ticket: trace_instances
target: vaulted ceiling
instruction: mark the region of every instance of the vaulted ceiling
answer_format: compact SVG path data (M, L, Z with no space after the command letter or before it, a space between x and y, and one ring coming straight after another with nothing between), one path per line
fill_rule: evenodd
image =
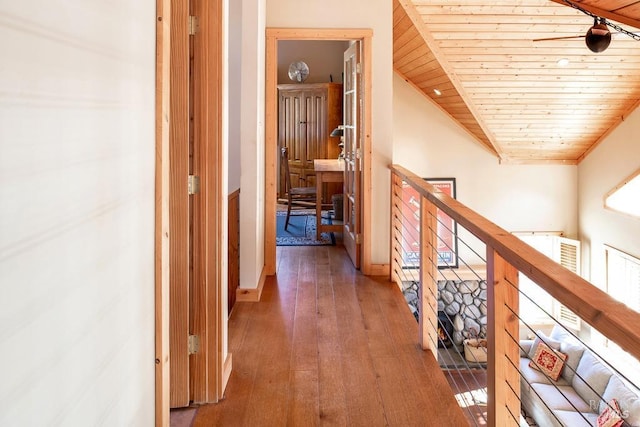
M613 38L609 47L602 53L593 53L585 45L584 35L594 22L594 18L577 9L564 0L394 0L394 69L400 76L431 99L464 128L484 147L506 163L548 163L577 164L640 103L640 42L611 28ZM631 32L640 31L640 0L571 0L574 4ZM560 59L569 61L561 66Z

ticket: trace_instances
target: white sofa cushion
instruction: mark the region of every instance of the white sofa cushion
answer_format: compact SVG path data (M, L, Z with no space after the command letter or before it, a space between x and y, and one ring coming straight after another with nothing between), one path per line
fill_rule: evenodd
M573 343L562 341L560 347L560 351L568 356L567 357L561 376L570 383L573 379L578 365L583 354L585 350L584 346L579 345L571 344Z
M600 402L599 409L600 414L605 409L606 403L613 399L617 399L624 420L631 426L640 426L640 397L625 385L621 379L614 375L612 376L603 393L603 401Z
M565 426L575 427L586 426L593 426L597 425L597 419L598 415L594 413L590 412L580 412L559 410L554 412L554 414L561 423Z
M561 342L550 338L545 335L542 331L538 330L532 344L528 354L528 359L533 359L537 349L538 345L543 341L546 345L555 350L560 350Z
M558 381L554 381L550 379L542 372L529 366L530 361L531 360L525 357L520 358L519 369L522 376L528 384L540 383L545 384L570 385L570 382L563 378L561 376Z
M592 411L596 411L599 406L601 398L612 374L610 370L596 359L590 351L585 351L582 356L576 370L576 374L572 380L572 384L575 390L588 405L592 404Z
M539 384L532 384L532 389L537 393L549 409L554 411L557 410L587 412L591 412L592 410L589 406L588 402L585 402L577 392L569 385Z

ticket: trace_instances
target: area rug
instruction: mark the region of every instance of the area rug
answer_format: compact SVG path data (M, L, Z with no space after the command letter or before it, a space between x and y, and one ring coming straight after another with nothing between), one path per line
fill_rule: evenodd
M276 214L276 246L312 246L335 245L336 241L333 232L325 232L321 233L320 240L316 240L316 223L315 210L302 210L300 211L293 211L290 216L288 229L284 230L286 215L286 211L278 211ZM332 220L323 218L323 224L330 224Z

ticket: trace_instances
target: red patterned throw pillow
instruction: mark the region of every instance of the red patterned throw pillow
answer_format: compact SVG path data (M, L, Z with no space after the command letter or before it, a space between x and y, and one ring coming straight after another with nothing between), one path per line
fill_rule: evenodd
M619 427L623 425L623 420L621 416L620 408L616 399L610 400L605 408L597 418L597 427Z
M568 356L566 354L550 349L550 347L541 342L538 346L533 358L528 365L533 368L541 371L555 381L557 381L560 376L566 360Z

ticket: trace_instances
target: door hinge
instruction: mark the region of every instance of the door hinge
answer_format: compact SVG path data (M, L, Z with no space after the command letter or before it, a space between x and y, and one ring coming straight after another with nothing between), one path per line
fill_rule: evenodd
M361 150L362 149L358 148L356 150L356 159L361 159Z
M195 16L189 16L188 19L188 32L190 36L196 34L198 30L198 18Z
M196 335L189 335L188 338L188 354L190 355L198 353L200 345L199 341L199 337Z
M362 63L357 63L356 66L356 73L360 74L361 72L362 74Z
M358 244L362 244L362 239L361 234L356 234L355 237L355 243Z
M199 176L191 175L189 175L188 180L188 195L192 195L196 194L200 192L200 180Z

